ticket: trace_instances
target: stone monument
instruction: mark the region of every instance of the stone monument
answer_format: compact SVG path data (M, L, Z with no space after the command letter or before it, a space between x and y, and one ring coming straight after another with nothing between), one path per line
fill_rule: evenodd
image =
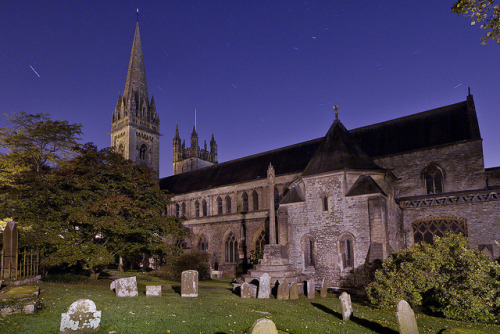
M184 297L198 297L198 272L195 270L186 270L188 271L183 271L181 275L181 296Z
M343 291L339 297L341 305L343 322L344 321L348 321L353 312L352 304L351 302L351 298L349 294Z
M160 285L149 285L147 286L146 287L146 297L161 297L162 295L162 286Z
M241 285L240 290L241 299L242 298L251 298L250 289L249 283L245 282Z
M101 311L97 311L95 303L91 300L87 299L80 299L70 305L67 313L62 313L61 316L60 333L85 332L90 332L97 331L99 327L101 319Z
M276 326L272 320L265 318L261 318L257 320L256 320L253 325L251 329L250 334L278 334L278 332Z
M307 295L308 299L314 299L315 297L315 282L313 278L311 278L307 280Z
M269 274L265 273L261 276L258 291L258 298L261 299L268 299L270 296L270 280L271 278Z
M277 295L277 299L280 300L288 300L290 295L290 291L289 286L287 279L286 279L278 286Z
M136 277L134 276L135 277L130 277L118 279L113 282L110 284L110 288L114 287L116 294L117 297L134 297L138 296L138 291Z
M398 321L399 327L399 332L402 334L418 334L418 329L414 313L410 305L404 300L400 300L397 306L397 310L396 315Z
M296 282L292 282L290 286L289 297L291 300L295 300L299 298L299 296L298 287Z
M322 298L326 298L327 296L327 288L326 283L324 278L323 278L321 287L320 296Z

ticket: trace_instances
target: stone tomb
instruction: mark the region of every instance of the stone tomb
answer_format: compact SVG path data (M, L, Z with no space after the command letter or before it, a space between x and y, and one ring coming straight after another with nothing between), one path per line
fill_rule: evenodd
M91 300L87 299L79 299L70 305L67 313L62 313L61 316L60 333L83 332L90 332L97 331L99 327L101 319L101 311L97 311L95 303Z
M299 291L298 286L296 282L292 282L290 286L289 293L289 299L294 300L298 299L299 297Z
M149 285L147 286L146 287L146 297L161 297L162 295L162 286L160 285Z
M136 277L134 276L135 277L130 277L118 279L114 281L110 284L110 287L111 291L114 287L116 294L117 297L134 297L138 296L138 291Z
M250 334L278 334L278 332L276 326L272 320L265 318L260 318L255 321L250 331Z
M410 305L404 300L400 300L397 306L397 310L396 315L398 321L399 327L399 332L402 334L418 334L418 329L414 313Z
M265 273L261 275L259 283L258 294L258 298L261 299L268 299L270 296L270 281L271 277L269 274Z
M343 291L339 297L341 305L343 322L344 321L348 321L353 312L352 304L351 302L351 298L349 294Z
M313 278L307 280L307 295L308 299L314 299L315 297L315 282Z
M198 272L195 270L186 270L188 271L183 271L181 275L181 297L198 297Z
M288 281L286 278L278 287L277 294L277 299L280 300L288 300L290 295L290 290L289 286Z

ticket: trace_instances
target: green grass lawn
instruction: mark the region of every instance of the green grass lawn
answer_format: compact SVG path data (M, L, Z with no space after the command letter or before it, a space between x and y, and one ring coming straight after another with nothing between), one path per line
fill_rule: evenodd
M330 295L326 298L306 299L279 301L275 299L243 299L232 293L230 282L217 280L200 283L199 298L181 298L179 294L180 284L168 282L152 276L138 275L139 296L132 298L118 298L109 288L110 279L104 279L91 283L40 283L41 295L44 306L36 315L13 315L0 318L0 333L58 333L61 316L74 301L83 298L91 299L102 312L100 333L244 333L248 331L255 320L265 317L272 319L280 331L288 333L397 333L397 322L394 312L377 310L360 301L353 301L354 315L348 323L342 321L339 299L334 295ZM439 333L442 329L453 328L472 329L486 333L500 333L500 326L453 321L417 314L417 321L421 333ZM164 290L161 298L145 297L145 285L170 284L174 287L169 290Z

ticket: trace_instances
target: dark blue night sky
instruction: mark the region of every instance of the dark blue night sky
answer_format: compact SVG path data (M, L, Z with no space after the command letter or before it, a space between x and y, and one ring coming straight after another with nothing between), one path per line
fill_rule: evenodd
M451 12L452 0L392 1L214 1L107 1L1 1L0 6L0 112L50 113L53 119L64 119L84 125L84 141L94 141L100 148L108 146L111 117L119 92L123 91L135 25L137 6L140 11L140 27L149 93L154 95L161 122L161 146L160 177L172 174L172 137L177 123L182 137L188 142L197 109L197 126L201 145L214 134L218 144L220 162L324 136L333 120L332 104L340 104L340 119L348 129L359 127L466 100L468 85L474 97L484 145L486 167L500 166L498 126L500 122L500 46L489 41L485 47L480 44L481 29ZM1 116L0 126L5 126L6 118Z

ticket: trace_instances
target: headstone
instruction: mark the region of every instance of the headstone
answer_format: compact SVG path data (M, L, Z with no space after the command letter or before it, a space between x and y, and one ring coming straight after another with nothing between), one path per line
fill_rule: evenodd
M161 297L162 295L162 286L160 285L150 285L146 286L146 296L149 297Z
M268 299L270 296L270 280L271 278L269 274L265 273L261 275L259 283L258 296L259 299Z
M278 332L276 326L272 320L265 318L261 318L257 320L256 320L253 325L251 329L250 334L278 334Z
M198 297L198 272L195 270L186 270L188 271L183 271L181 275L181 296L184 297Z
M400 300L397 306L397 310L396 315L398 321L399 327L399 332L402 334L418 334L418 329L414 313L410 305L404 300Z
M110 285L110 289L111 291L115 289L116 287L116 280L115 280L111 282Z
M241 299L242 298L251 298L250 291L250 284L246 282L245 282L241 285L240 290Z
M119 297L134 297L138 296L138 291L136 277L134 276L135 277L131 277L123 278L115 280L115 288L116 296Z
M287 300L289 299L290 291L288 281L286 278L278 287L277 294L277 299L280 300Z
M249 284L250 296L252 298L257 298L257 296L258 286L253 284Z
M351 302L351 298L349 294L343 291L339 297L341 305L342 313L342 317L344 321L348 321L353 312L352 304Z
M299 296L298 287L296 282L292 282L290 286L289 297L291 300L295 300L299 298Z
M315 297L315 284L314 279L311 279L307 280L307 295L308 299L314 299Z
M17 270L17 263L18 241L18 230L15 222L8 222L5 227L3 234L3 248L4 260L3 262L4 278L8 279L13 278Z
M91 300L87 299L80 299L70 305L67 313L62 313L61 316L60 333L83 332L92 332L98 330L101 319L101 311L97 311L95 303Z
M322 298L326 298L327 296L327 286L324 278L323 278L321 287L320 296Z

